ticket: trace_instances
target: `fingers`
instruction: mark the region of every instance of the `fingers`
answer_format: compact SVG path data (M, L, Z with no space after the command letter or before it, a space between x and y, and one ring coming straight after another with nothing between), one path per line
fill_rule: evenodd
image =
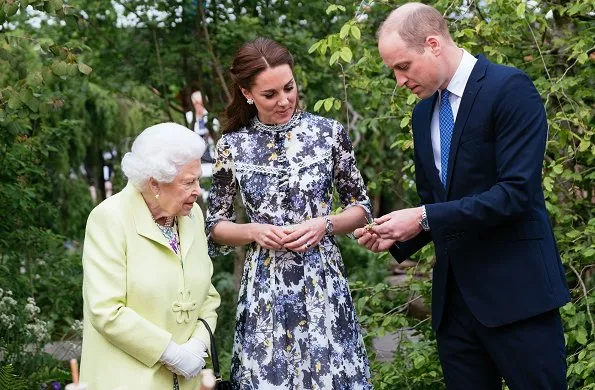
M366 232L366 229L364 228L359 228L355 230L354 230L353 234L356 239L358 239L363 236Z
M374 245L378 238L375 234L371 234L370 232L366 232L358 238L358 243L363 246L370 250L372 250L373 245Z
M379 237L383 238L388 239L392 238L392 236L394 228L390 222L386 221L385 222L384 224L379 224L371 228L371 231L378 235Z
M317 244L318 244L318 240L311 235L305 235L293 241L285 244L285 248L291 250L302 253L307 251Z
M380 217L374 219L374 222L379 225L387 221L391 220L391 215L389 214L387 214Z

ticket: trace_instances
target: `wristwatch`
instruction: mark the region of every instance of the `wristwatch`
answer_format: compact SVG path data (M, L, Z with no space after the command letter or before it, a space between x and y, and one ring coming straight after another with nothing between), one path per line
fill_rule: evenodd
M334 226L332 222L328 216L325 216L325 234L330 236L331 235L332 235L334 230Z
M422 217L419 223L424 231L429 231L430 229L425 206L424 204L422 207L421 205L422 211Z

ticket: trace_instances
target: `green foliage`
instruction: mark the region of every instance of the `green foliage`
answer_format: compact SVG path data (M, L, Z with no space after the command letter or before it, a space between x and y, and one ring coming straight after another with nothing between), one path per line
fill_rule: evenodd
M7 365L3 366L0 366L0 390L26 390L27 388L26 383L23 379L18 377L14 372L12 365Z
M275 38L290 48L296 59L295 74L304 108L337 118L346 125L354 142L357 160L368 186L376 215L416 204L411 132L411 112L418 98L398 87L377 53L375 33L380 23L401 1L275 2L258 0L197 2L192 0L159 0L151 3L162 16L149 12L144 0L101 2L86 0L0 0L0 216L0 287L11 290L18 303L33 297L40 309L39 319L45 321L54 339L70 333L70 326L82 316L80 247L87 215L93 205L87 186L96 185L99 200L103 199L103 151L115 152L113 190L121 189L125 181L119 170L119 160L129 148L132 138L149 125L167 120L183 123L191 92L200 88L208 98L207 109L218 118L227 102L226 70L238 46L259 35ZM460 45L475 54L483 54L494 61L519 67L530 75L545 101L550 128L543 182L547 203L574 299L562 309L568 349L568 377L571 388L595 388L594 293L595 220L593 215L594 161L594 60L586 53L593 48L593 2L537 2L493 0L482 2L439 0L433 4L448 16L453 36ZM444 388L429 319L414 320L409 314L412 301L430 302L430 282L418 276L431 273L433 251L429 246L416 256L419 263L404 286L386 285L391 257L370 254L348 239L339 240L371 356L375 388L427 389ZM229 368L235 313L234 268L232 256L215 260L214 282L223 298L217 334L224 373ZM14 370L32 383L67 379L65 367L40 353L36 359L15 361ZM414 341L401 338L392 361L379 361L370 346L374 337L405 330ZM38 28L28 23L27 5L43 14ZM133 22L123 25L116 9Z

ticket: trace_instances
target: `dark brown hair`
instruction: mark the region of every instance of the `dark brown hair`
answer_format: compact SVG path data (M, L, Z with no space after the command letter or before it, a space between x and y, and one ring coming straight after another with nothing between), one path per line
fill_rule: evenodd
M260 37L252 41L245 43L237 52L233 60L230 70L230 75L233 82L232 89L232 100L227 106L225 110L225 120L223 126L223 133L236 131L248 124L251 118L258 114L255 105L249 105L240 88L249 89L253 86L255 78L264 70L282 65L289 65L293 72L294 62L293 57L287 48L275 41L267 38ZM296 108L298 103L296 100Z

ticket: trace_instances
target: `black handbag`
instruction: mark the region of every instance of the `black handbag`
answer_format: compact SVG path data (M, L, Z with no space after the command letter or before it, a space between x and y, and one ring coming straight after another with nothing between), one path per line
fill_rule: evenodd
M210 352L211 360L213 365L213 369L216 380L215 390L231 390L233 389L231 381L225 380L222 379L220 372L218 356L215 343L214 337L209 325L204 319L197 319L202 322L207 330L209 334L210 340Z
M213 370L216 380L215 390L232 390L233 388L231 382L226 380L222 379L220 372L218 357L213 334L207 322L203 319L197 319L202 322L209 333L210 341L211 360L213 365ZM177 375L173 373L173 390L179 390L179 383Z

